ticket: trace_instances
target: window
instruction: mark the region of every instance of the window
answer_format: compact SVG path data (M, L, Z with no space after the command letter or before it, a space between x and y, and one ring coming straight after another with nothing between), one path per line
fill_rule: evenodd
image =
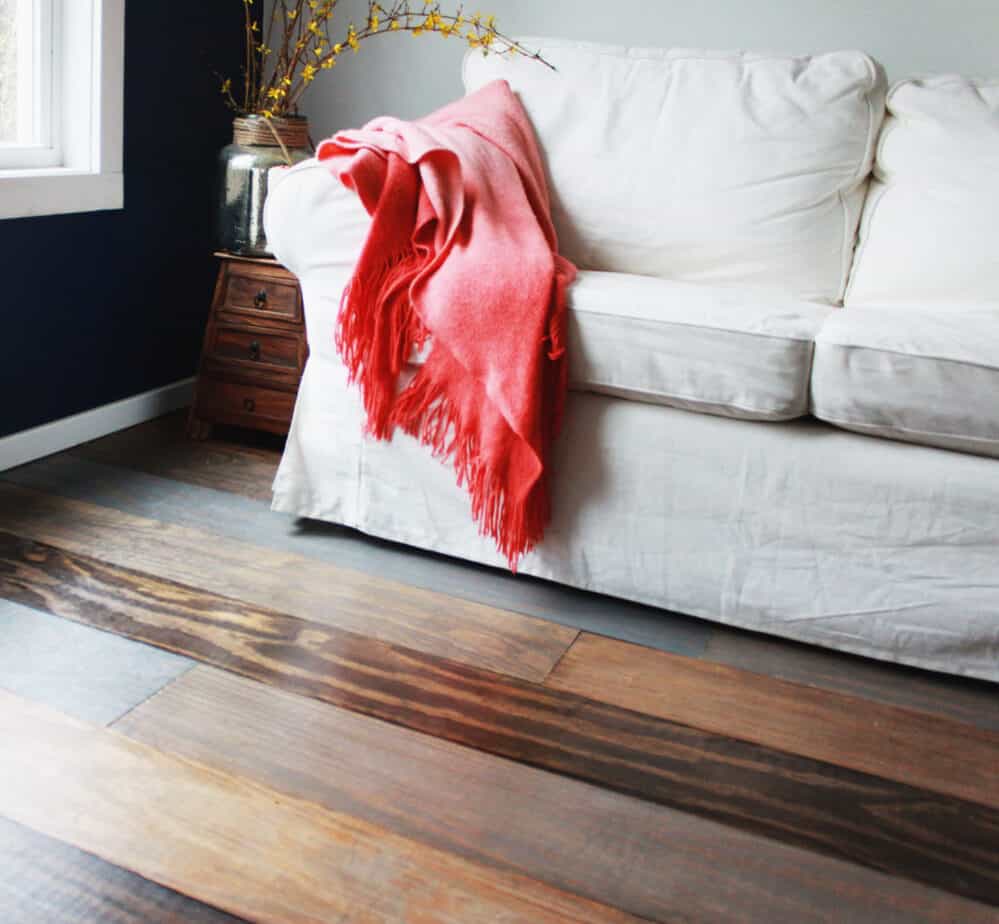
M99 210L122 207L122 124L124 0L0 0L0 218Z

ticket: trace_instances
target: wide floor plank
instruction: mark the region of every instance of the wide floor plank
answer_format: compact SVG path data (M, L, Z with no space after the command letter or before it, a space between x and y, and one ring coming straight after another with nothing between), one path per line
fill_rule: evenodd
M542 680L578 634L574 629L386 580L363 573L229 539L212 533L125 514L113 509L51 495L0 482L0 528L114 564L140 570L304 618L528 680Z
M964 902L925 886L719 825L713 822L519 764L201 666L122 719L114 729L146 744L361 818L469 858L507 866L555 886L657 921L827 921L833 916L855 922L952 922L961 916Z
M78 446L69 451L70 456L121 466L203 487L227 491L260 501L270 502L271 487L280 459L280 440L246 430L240 443L217 437L209 441L197 441L186 438L185 431L186 411L167 415Z
M5 534L0 534L0 596L138 639L297 693L475 748L721 821L735 827L825 853L999 905L999 811L994 809L653 717L323 626Z
M498 921L549 924L556 922L626 922L634 918L509 872L473 863L401 837L363 821L279 793L255 783L194 764L0 691L0 814L190 896L254 921L282 923L329 921L461 924Z
M166 888L78 849L0 817L0 920L6 924L150 924L240 924L244 919L235 917Z
M578 639L545 683L553 688L587 696L650 715L846 767L999 809L999 734L922 713L779 680L730 667L676 656L585 633Z
M999 732L999 685L980 680L936 673L732 628L715 625L703 652L698 655L706 660L800 684L855 696L875 702L907 708L956 720L968 725Z

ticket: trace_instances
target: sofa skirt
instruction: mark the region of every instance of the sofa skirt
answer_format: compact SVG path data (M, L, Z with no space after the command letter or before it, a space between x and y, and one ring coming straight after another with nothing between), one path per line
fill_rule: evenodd
M542 546L521 561L522 573L759 632L927 669L999 681L999 461L848 433L807 418L788 423L744 422L590 393L573 393L555 456L554 515ZM455 485L453 471L404 433L383 443L362 438L362 413L357 393L347 386L344 368L328 348L314 351L305 370L287 447L274 483L273 509L350 526L379 537L499 567L505 563L472 523L467 494Z

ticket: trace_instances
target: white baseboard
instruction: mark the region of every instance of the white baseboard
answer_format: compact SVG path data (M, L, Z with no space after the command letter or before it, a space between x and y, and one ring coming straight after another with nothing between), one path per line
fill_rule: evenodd
M193 398L195 378L191 377L87 411L0 438L0 471L8 469L135 425L189 405Z

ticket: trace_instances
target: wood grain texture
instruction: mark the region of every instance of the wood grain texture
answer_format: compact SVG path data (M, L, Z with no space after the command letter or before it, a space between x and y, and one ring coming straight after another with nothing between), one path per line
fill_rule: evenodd
M96 924L240 924L243 920L161 886L85 852L0 817L0 920L7 924Z
M585 695L625 708L860 771L999 809L999 734L918 712L807 687L720 665L684 658L585 633L578 639L545 683L553 688Z
M173 650L202 661L319 700L495 754L714 819L731 826L832 855L973 898L999 904L999 811L653 717L569 693L495 674L242 603L5 534L0 534L0 596Z
M107 730L90 726L0 691L0 814L66 842L193 898L255 921L291 924L339 921L369 924L434 924L596 922L629 922L634 918L507 871L473 863L401 837L356 819L160 752Z
M799 924L837 919L882 924L961 920L966 902L906 880L725 827L704 819L519 764L201 666L123 718L114 729L154 747L355 816L468 858L512 868L566 890L656 921L793 921Z
M999 732L999 687L989 682L940 674L807 645L801 643L715 625L701 657L706 660L824 690L830 690L885 704L903 707L959 721L965 724Z
M143 570L181 583L210 588L223 595L376 638L530 680L542 680L578 634L575 629L381 579L374 576L197 530L124 514L116 510L41 493L0 482L0 528L117 565Z
M69 451L68 456L117 465L199 486L235 493L259 501L270 502L271 487L280 459L280 442L270 437L255 438L253 444L246 438L239 442L216 438L207 443L185 439L185 413L168 415L79 446Z

